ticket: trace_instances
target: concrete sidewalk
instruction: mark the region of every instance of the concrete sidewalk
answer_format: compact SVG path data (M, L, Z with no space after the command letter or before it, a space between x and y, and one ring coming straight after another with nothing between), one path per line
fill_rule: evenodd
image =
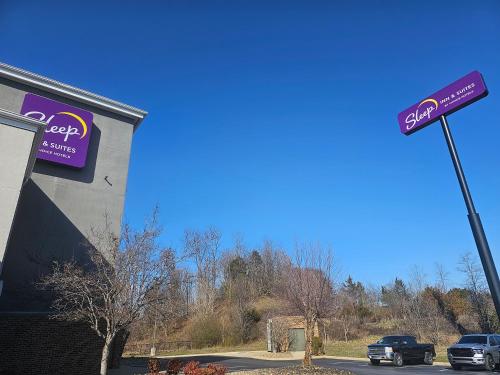
M157 358L177 358L190 357L211 356L209 355L227 357L248 358L264 360L301 360L304 356L304 351L295 352L277 353L268 352L263 350L264 351L247 351L225 352L220 353L220 352L209 353L195 354L177 355L171 356L167 355L163 356L157 356Z

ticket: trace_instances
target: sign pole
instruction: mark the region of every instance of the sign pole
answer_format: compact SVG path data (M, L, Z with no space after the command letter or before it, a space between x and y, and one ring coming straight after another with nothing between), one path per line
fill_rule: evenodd
M487 240L479 215L476 211L459 158L450 129L445 115L441 115L440 120L449 151L460 186L468 212L468 217L484 271L492 297L498 317L500 318L500 282Z

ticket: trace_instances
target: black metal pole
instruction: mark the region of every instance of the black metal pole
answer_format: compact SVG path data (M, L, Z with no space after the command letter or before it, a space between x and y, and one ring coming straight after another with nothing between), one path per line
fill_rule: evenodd
M467 183L449 127L445 116L443 115L440 120L444 134L460 186L468 212L469 221L473 234L482 264L498 317L500 318L500 282L487 240L479 215L476 211L474 205Z

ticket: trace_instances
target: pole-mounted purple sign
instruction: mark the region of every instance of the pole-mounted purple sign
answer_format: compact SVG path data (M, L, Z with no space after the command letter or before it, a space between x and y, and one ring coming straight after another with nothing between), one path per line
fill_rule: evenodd
M398 120L402 134L408 135L438 120L443 115L448 115L486 96L488 92L482 77L478 71L474 71L419 102L398 114Z
M44 136L37 155L38 158L61 164L68 165L74 167L81 168L85 166L93 119L93 113L72 106L36 95L29 93L25 96L21 110L21 114L33 118L46 122L46 127Z
M500 318L500 280L479 215L476 210L457 151L446 116L475 101L485 97L488 93L481 74L474 71L402 112L398 116L399 125L402 133L408 135L439 119L464 199L467 208L469 221L490 291L498 317Z

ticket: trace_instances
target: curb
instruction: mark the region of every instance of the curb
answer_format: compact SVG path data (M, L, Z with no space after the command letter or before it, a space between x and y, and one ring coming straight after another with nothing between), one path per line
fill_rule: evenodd
M303 354L295 356L292 355L290 356L278 358L274 357L265 357L267 356L256 354L258 353L253 354L250 352L215 352L211 353L188 354L178 355L158 355L154 358L161 358L165 359L172 358L198 357L207 356L217 356L228 357L245 358L249 358L261 360L278 361L294 361L303 359Z

